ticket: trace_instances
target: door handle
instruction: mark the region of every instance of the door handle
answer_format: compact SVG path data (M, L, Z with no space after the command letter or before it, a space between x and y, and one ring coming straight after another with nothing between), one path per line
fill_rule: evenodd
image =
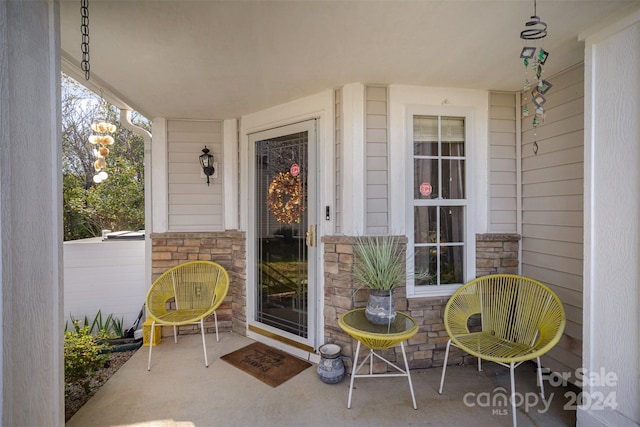
M309 247L315 247L316 245L316 226L317 225L313 224L309 226L309 230L306 234L306 245Z

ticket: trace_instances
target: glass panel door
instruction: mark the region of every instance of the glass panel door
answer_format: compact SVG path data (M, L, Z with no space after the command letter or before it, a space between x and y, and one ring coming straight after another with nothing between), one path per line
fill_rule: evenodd
M253 320L269 331L288 338L307 343L313 340L313 333L310 329L315 314L310 302L314 287L313 273L315 266L315 227L313 223L314 181L309 159L310 141L315 141L315 131L314 120L304 126L293 125L259 134L251 139L255 156L254 191L254 231L255 263L254 313Z

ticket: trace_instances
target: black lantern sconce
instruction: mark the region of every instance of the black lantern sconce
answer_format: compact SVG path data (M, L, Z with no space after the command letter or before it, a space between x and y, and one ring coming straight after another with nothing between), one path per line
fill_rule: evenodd
M213 155L209 154L210 150L205 146L202 150L203 154L200 155L199 158L202 169L207 178L207 185L210 185L210 178L215 172Z

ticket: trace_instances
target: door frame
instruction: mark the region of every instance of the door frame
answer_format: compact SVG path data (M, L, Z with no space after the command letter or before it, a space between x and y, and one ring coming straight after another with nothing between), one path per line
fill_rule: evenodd
M316 349L324 343L324 275L322 235L334 235L335 167L335 90L324 90L326 91L241 117L239 124L239 183L238 214L240 230L247 232L247 245L250 241L249 230L251 226L249 222L250 190L249 172L251 159L248 154L249 146L249 135L261 131L311 119L317 119L317 165L319 169L317 187L317 205L319 209L317 222L318 290L316 297L315 347ZM319 361L318 352L308 352L275 340L262 336L249 330L248 315L246 325L246 333L248 337L262 340L273 346L304 358ZM245 295L248 295L248 287L253 285L255 278L247 262L245 267L246 279ZM324 215L324 209L328 206L331 214L328 220ZM247 310L251 307L247 300Z

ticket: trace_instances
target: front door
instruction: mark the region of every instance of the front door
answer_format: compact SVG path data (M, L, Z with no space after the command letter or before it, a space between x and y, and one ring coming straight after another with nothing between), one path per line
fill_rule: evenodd
M248 320L250 331L282 342L305 351L313 351L315 346L316 292L316 267L317 245L315 209L316 199L315 153L316 133L316 120L311 120L250 135L250 157L253 164L251 181L253 189L249 256L248 263L250 271L249 301L251 313Z

